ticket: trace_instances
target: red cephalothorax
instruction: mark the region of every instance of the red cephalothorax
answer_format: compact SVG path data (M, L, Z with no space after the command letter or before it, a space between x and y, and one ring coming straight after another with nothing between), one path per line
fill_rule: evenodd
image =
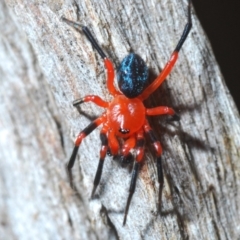
M83 98L74 101L72 105L77 106L85 102L92 102L101 107L105 108L105 112L99 117L92 122L83 130L79 134L76 139L73 152L67 166L71 184L72 186L72 177L71 170L74 164L79 147L83 139L95 129L102 124L100 134L101 144L99 164L96 173L92 193L92 197L100 181L105 157L108 151L115 157L119 156L123 161L127 159L130 154L130 149L135 149L135 160L127 203L126 205L123 224L125 224L130 203L135 189L137 176L139 171L140 164L142 163L144 155L145 135L148 136L155 150L159 187L159 200L158 207L160 212L161 206L161 199L164 179L163 176L161 156L162 152L161 144L157 139L147 120L146 116L163 115L171 115L173 120L179 120L173 109L165 106L161 106L148 109L143 105L143 101L159 87L171 71L178 58L178 53L187 37L192 25L191 18L191 1L189 0L188 5L188 20L181 37L169 60L160 74L151 85L146 86L148 77L148 69L142 58L136 54L132 53L125 57L121 63L117 73L119 91L115 88L113 83L115 77L113 64L107 57L94 38L87 27L63 18L63 20L76 29L83 32L103 59L106 70L107 78L107 87L113 98L111 102L106 102L98 96L92 95L88 95ZM118 141L121 137L123 140L121 145Z
M145 119L145 108L142 102L142 101L137 98L131 99L128 98L123 95L118 95L114 97L113 101L110 102L107 111L107 121L109 124L109 128L114 132L115 136L124 138L128 138L130 136L134 134L141 129L144 123Z

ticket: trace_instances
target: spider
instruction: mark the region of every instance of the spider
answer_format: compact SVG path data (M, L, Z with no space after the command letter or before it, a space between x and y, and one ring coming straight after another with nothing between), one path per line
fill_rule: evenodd
M131 155L130 150L135 148L135 158L132 173L128 197L124 214L123 225L125 225L131 200L135 190L136 182L140 166L144 159L145 134L148 136L155 150L158 179L159 184L158 203L158 211L161 211L161 205L162 193L164 181L161 156L162 152L162 148L147 120L146 116L163 115L171 115L173 119L178 120L178 116L172 108L165 106L160 106L153 108L146 108L143 103L163 82L170 73L178 58L178 54L189 33L192 26L191 13L191 0L188 0L188 6L187 23L179 40L169 60L160 74L149 86L146 86L148 75L148 68L142 58L138 54L131 53L124 58L121 63L117 73L118 89L114 88L114 76L115 78L113 63L105 54L87 27L75 22L69 20L63 17L62 20L77 30L84 33L87 38L91 43L93 47L103 59L106 71L107 79L107 87L110 93L113 97L112 101L107 102L98 96L94 95L88 95L73 102L73 106L78 107L81 103L90 102L94 103L100 107L105 108L105 112L94 120L84 129L79 133L75 141L75 146L67 166L67 170L70 178L70 183L72 187L72 168L76 159L79 147L83 139L100 125L103 125L100 134L101 144L100 157L93 185L91 197L93 197L96 189L100 181L105 157L108 151L115 157L120 156L124 161ZM119 139L123 139L123 143L120 147Z

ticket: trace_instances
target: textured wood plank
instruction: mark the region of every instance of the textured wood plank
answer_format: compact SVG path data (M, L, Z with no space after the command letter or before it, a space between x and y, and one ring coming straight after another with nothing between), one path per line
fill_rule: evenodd
M240 237L239 187L240 183L239 142L240 131L239 116L215 60L210 46L194 14L193 28L180 54L179 61L168 79L163 85L147 102L147 106L168 105L179 111L182 120L178 123L169 123L166 118L151 118L151 123L162 143L164 149L163 160L165 179L162 216L156 215L158 185L156 179L155 164L149 149L137 183L137 189L132 201L126 226L122 227L123 214L130 180L130 175L127 169L123 169L115 162L107 158L100 187L97 192L96 199L89 201L90 194L99 156L99 131L93 132L83 143L80 149L79 159L80 163L74 167L75 193L69 188L64 167L71 153L74 137L90 121L79 114L71 105L72 100L90 93L99 95L105 99L110 99L105 83L105 73L101 59L92 49L86 38L60 21L61 15L89 26L97 37L100 44L117 65L130 50L140 54L151 69L152 75L156 76L166 63L180 36L186 21L186 2L176 0L156 1L106 1L40 1L36 2L7 0L8 8L2 3L3 24L1 24L1 89L0 118L1 154L1 197L0 208L2 219L1 232L12 239L60 239L204 239L236 239ZM98 115L103 111L90 104L86 104L81 108L91 115Z

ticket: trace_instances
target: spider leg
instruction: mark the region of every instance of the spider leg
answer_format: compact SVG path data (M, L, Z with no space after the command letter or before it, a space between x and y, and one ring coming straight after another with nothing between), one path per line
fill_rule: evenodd
M170 115L172 116L171 121L179 121L180 119L179 115L177 115L175 111L173 109L166 106L161 106L157 107L148 109L146 109L146 115L150 116L159 115Z
M163 173L161 156L162 154L162 148L160 143L157 139L155 135L148 122L146 122L146 123L144 126L144 130L146 134L147 135L148 135L150 140L154 147L156 153L157 161L157 168L159 187L158 205L158 209L159 213L161 211L162 193L164 181Z
M108 133L108 145L110 152L113 157L113 158L118 156L119 144L119 143L113 131L110 130Z
M100 152L100 157L98 166L95 177L94 181L94 185L92 191L91 198L93 198L95 192L97 187L99 184L101 178L103 166L106 155L108 148L108 140L107 136L108 128L107 124L105 124L102 129L100 133L101 144L102 144Z
M188 0L188 15L187 20L188 18L187 24L186 24L182 34L179 41L170 58L170 60L169 60L160 74L155 80L152 84L149 85L139 97L143 100L149 97L149 95L155 91L161 84L164 81L171 71L176 62L178 58L178 53L182 47L189 33L192 26L191 13L191 0Z
M73 105L78 111L81 116L82 114L86 116L87 116L87 114L83 112L82 111L79 105L85 102L92 102L101 107L106 108L109 106L109 103L103 100L103 99L96 95L88 95L82 98L78 99L77 99L73 101Z
M158 106L160 107L150 108L146 109L146 115L151 115L149 116L156 115L165 115L163 114L169 115L173 115L171 116L175 115L175 111L173 109L166 106Z
M125 210L123 224L124 225L126 224L127 216L131 200L133 195L135 191L136 183L137 178L141 162L142 162L144 154L144 150L145 140L143 134L143 130L140 130L137 134L137 140L136 145L137 149L136 158L134 165L133 172L132 170L132 175L130 184L129 193Z
M108 107L109 103L103 100L103 99L96 95L88 95L82 98L78 99L77 99L73 101L73 106L76 107L81 104L85 102L92 102L101 107L106 108Z
M66 166L68 175L69 177L70 184L73 189L72 174L72 168L75 162L79 147L83 139L99 126L101 124L105 121L106 117L106 116L104 113L103 115L93 121L83 130L79 133L75 141L75 146L73 150L72 154Z
M114 69L112 61L109 59L107 57L93 36L88 28L89 27L84 26L80 24L69 20L63 17L62 16L62 20L77 30L84 33L87 38L99 54L103 60L104 62L105 67L107 71L107 86L110 93L111 94L114 96L115 95L122 94L117 90L116 90L113 83L114 81Z
M129 138L128 138L123 145L121 149L121 153L120 156L122 164L127 161L127 159L131 158L131 155L130 150L134 148L136 144L136 138L137 137L133 136Z

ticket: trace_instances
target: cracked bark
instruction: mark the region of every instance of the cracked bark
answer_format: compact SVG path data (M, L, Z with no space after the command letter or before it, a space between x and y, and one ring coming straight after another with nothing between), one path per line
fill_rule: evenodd
M153 79L163 67L175 46L186 22L186 3L181 1L106 1L42 1L10 0L0 3L1 19L0 69L1 73L0 134L0 235L2 239L45 239L217 239L240 239L239 187L240 183L239 140L240 132L239 115L222 77L207 39L193 12L193 28L180 54L179 61L168 79L158 91L145 103L149 106L167 105L176 109L182 118L180 122L169 123L167 119L162 117L151 118L150 123L161 141L164 150L163 161L165 183L163 193L163 207L161 216L156 216L158 187L155 163L150 152L151 148L147 148L145 163L141 170L130 209L126 226L122 227L123 213L126 202L130 178L129 170L120 168L117 163L107 157L102 180L95 199L89 201L94 175L97 166L100 147L99 131L94 131L82 144L77 163L74 167L74 179L76 191L70 189L64 167L72 151L74 136L89 123L88 119L76 111L71 105L72 100L90 93L99 95L105 99L111 99L106 89L103 63L84 37L59 20L61 15L89 26L105 51L114 60L116 67L123 57L131 50L141 55L151 69L151 75ZM90 104L84 104L81 110L91 116L100 114L102 110Z

